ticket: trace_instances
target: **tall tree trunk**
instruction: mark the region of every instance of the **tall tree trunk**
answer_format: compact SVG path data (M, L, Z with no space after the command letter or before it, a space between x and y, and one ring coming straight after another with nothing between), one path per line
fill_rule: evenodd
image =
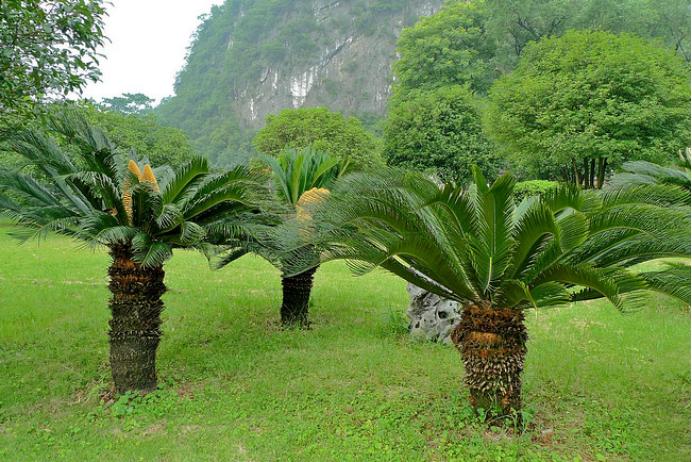
M599 164L598 162L599 167L598 171L596 187L597 189L601 189L602 188L604 183L607 165L607 158L604 157L599 159Z
M521 375L523 371L527 337L523 311L504 308L494 308L488 304L484 305L470 304L463 307L461 320L452 333L452 340L460 352L466 373L465 380L470 392L470 401L473 408L494 409L500 408L505 416L515 411L521 410Z
M314 275L319 266L317 266L297 275L288 277L284 276L282 278L283 297L281 309L281 321L284 326L291 327L309 327L308 315L309 303L313 282Z
M112 294L110 305L111 315L109 336L110 340L110 362L113 380L117 394L129 391L152 391L157 387L156 368L156 353L161 334L160 327L161 323L160 314L164 308L161 298L166 289L163 281L164 272L162 267L144 268L133 260L132 249L128 246L111 246L110 251L113 261L109 269L110 282L109 287Z
M589 168L588 159L585 158L583 161L583 167L582 182L583 182L582 186L585 190L589 188L588 177L589 179Z
M580 187L581 185L582 179L577 166L576 161L575 159L572 159L572 166L574 174L576 187Z
M595 181L596 164L596 160L592 157L590 161L589 180L589 189L593 189L595 185Z

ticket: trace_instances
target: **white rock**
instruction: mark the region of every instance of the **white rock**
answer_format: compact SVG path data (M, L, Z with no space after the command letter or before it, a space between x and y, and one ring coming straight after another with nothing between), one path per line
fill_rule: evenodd
M452 331L461 317L459 303L451 300L445 299L424 290L410 283L407 288L411 299L407 314L410 320L409 329L412 336L429 340L448 344L452 343L450 337Z

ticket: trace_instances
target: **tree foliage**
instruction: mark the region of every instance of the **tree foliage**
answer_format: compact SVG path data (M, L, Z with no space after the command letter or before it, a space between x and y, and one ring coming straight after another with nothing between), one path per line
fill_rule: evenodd
M540 197L551 192L553 190L559 186L559 182L544 180L527 180L515 184L513 192L514 192L514 197L516 201L521 201L527 198L535 196Z
M34 109L36 103L54 96L61 96L81 91L88 81L96 81L100 77L97 48L103 44L103 19L105 15L104 1L100 0L5 0L0 3L0 43L2 47L0 54L0 113L14 112L25 113Z
M666 47L672 49L689 62L690 42L690 10L688 2L681 0L582 0L578 1L552 0L487 0L487 10L493 13L488 16L485 26L489 37L497 46L495 65L504 72L510 71L516 64L521 53L529 42L553 36L559 36L571 29L597 30L618 33L629 32L644 38L657 39Z
M564 185L536 198L529 198L518 204L513 200L514 179L507 173L489 185L479 170L474 168L474 179L470 187L437 184L420 173L390 170L348 175L339 181L330 199L313 210L315 220L306 224L317 237L313 243L323 248L322 261L341 259L353 260L356 272L361 274L380 266L419 286L445 297L465 303L487 301L498 307L526 307L551 305L581 298L585 293L565 289L574 286L589 287L623 309L623 297L633 291L646 288L635 274L624 270L642 262L663 257L689 257L689 190L647 185L598 193ZM298 272L304 264L297 253L293 264Z
M143 114L152 111L154 106L155 100L141 93L125 93L120 96L109 98L103 98L98 105L99 108L108 111L119 112L125 114Z
M570 186L559 187L540 198L528 198L517 205L514 200L514 180L508 173L489 183L475 167L471 187L465 188L448 184L440 186L422 174L402 171L383 171L345 176L327 201L314 207L311 222L296 220L296 227L314 238L307 244L290 237L301 233L286 225L287 266L297 274L315 265L313 259L305 257L303 250L308 245L320 250L320 262L346 259L356 274L364 274L380 267L428 291L461 303L463 315L452 336L464 362L473 407L501 406L504 413L520 410L521 375L526 351L526 336L522 310L560 305L581 299L606 298L620 310L630 309L638 304L644 291L658 291L690 302L690 266L681 264L651 272L634 269L636 264L662 257L686 257L690 256L690 232L689 191L648 185L600 194Z
M287 148L300 148L311 147L317 151L321 151L351 165L351 168L357 169L380 164L379 147L377 139L362 127L362 123L354 117L345 117L339 113L330 111L325 108L301 108L299 109L285 109L278 114L268 116L265 127L260 130L255 137L253 143L258 151L266 154L275 156Z
M273 181L278 199L295 208L306 192L315 189L329 189L336 179L347 171L348 164L326 154L310 148L304 148L299 150L288 148L276 157L268 156L263 157L264 162L271 168Z
M569 29L580 29L607 31L615 33L630 32L645 38L657 39L665 47L672 49L689 62L690 11L688 2L677 0L662 2L655 0L588 0L576 1L554 0L450 0L436 14L422 19L412 27L403 30L397 45L400 56L394 67L397 77L394 95L404 95L408 90L432 88L453 84L466 85L475 93L485 94L495 79L514 69L522 52L529 42L564 34Z
M464 87L450 86L427 91L411 91L405 100L392 105L385 125L384 140L384 156L389 165L401 166L435 174L440 178L449 181L461 181L470 179L470 167L475 164L480 166L483 172L494 177L502 163L496 156L493 148L482 132L478 101Z
M161 297L165 291L163 266L176 248L195 248L209 255L215 244L235 245L238 253L245 250L244 243L255 235L266 215L260 212L268 191L265 180L241 167L220 173L211 172L205 159L197 157L175 170L165 165L155 169L135 156L135 152L125 155L113 145L104 133L91 125L78 113L50 117L51 134L29 129L16 132L6 141L34 170L29 172L0 170L0 212L13 220L19 227L11 233L20 238L42 237L49 233L58 233L93 246L106 246L113 259L108 272L111 293L109 330L111 371L117 394L132 391L148 392L156 388L156 352L161 334L160 314L164 307ZM68 153L61 146L66 140L73 149Z
M161 125L153 113L140 114L106 110L101 110L93 106L87 105L82 108L88 121L103 130L114 145L125 151L134 150L143 158L148 159L153 165L160 165L167 164L178 168L195 156L195 151L185 133L180 129Z
M672 187L678 187L690 191L691 187L690 160L690 151L689 148L682 151L676 164L672 166L663 166L645 161L640 161L626 162L622 167L622 171L614 175L609 183L609 187L614 188L623 188L641 185L668 185Z
M211 173L206 159L195 157L176 170L164 165L152 169L132 151L126 153L118 149L102 131L92 125L79 113L52 116L49 121L53 137L36 130L19 131L4 141L35 170L35 174L13 171L0 171L0 190L13 192L21 201L17 202L6 194L0 194L0 210L28 231L23 237L41 237L50 232L58 233L96 245L127 245L133 248L135 261L144 266L160 266L171 256L173 248L190 247L205 250L208 242L225 242L250 230L252 226L251 218L267 198L263 180L240 167L224 173ZM73 148L69 153L61 146L63 140L68 140Z
M448 3L439 13L422 19L413 26L403 30L396 47L401 58L394 64L394 71L397 78L395 89L395 98L404 98L408 90L427 90L450 85L468 85L471 90L482 94L486 92L496 75L491 63L494 56L496 45L487 35L485 24L488 14L484 1Z
M488 132L508 154L518 168L532 176L553 179L560 177L588 187L601 187L608 171L626 161L640 159L663 163L689 142L690 95L689 70L683 61L672 52L629 34L616 35L604 32L572 31L559 38L545 38L526 47L516 70L497 81L491 90L487 121Z

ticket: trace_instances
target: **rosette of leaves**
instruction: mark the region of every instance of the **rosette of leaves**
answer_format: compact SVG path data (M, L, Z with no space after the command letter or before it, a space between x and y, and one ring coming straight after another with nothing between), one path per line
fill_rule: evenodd
M295 220L306 223L312 221L311 209L329 197L329 189L335 180L346 172L349 164L312 148L286 149L276 157L263 156L259 159L271 170L276 210L283 210L283 219L274 223L279 226L282 221ZM253 250L282 271L282 303L280 311L282 325L289 327L309 327L308 315L310 299L314 278L318 265L313 266L302 272L295 274L286 274L284 256L281 250L285 243L277 242L277 233L269 232L255 243ZM317 261L318 255L309 244L300 248L303 258ZM231 250L222 255L217 266L223 267L238 256ZM311 236L299 231L290 238L308 242Z
M489 184L477 168L473 170L473 183L468 188L450 184L440 186L421 174L396 170L351 175L338 181L329 200L314 208L311 222L294 221L292 226L302 226L313 238L309 245L320 252L319 262L345 259L356 274L366 274L379 266L422 288L462 304L462 319L451 336L461 354L472 406L485 409L497 408L506 415L521 412L521 375L524 367L527 333L523 318L527 309L549 307L585 299L605 298L623 312L639 306L648 299L643 295L649 290L666 293L690 303L690 267L683 265L665 266L656 270L640 271L637 264L665 257L690 257L689 191L646 186L600 193L563 185L517 203L514 199L514 178L506 174ZM288 238L296 233L287 225L286 269L293 275L316 264L302 252L303 243Z
M18 225L14 233L19 238L41 237L48 233L65 235L90 245L105 246L113 259L108 272L110 279L110 363L116 392L121 393L131 390L149 391L156 387L156 352L161 335L161 313L164 307L161 297L166 289L164 282L164 265L176 248L193 248L208 252L219 242L241 249L260 227L261 209L268 197L265 179L241 167L218 173L212 172L204 158L196 158L175 170L162 166L154 168L138 159L134 152L124 156L103 133L75 114L61 114L50 119L51 134L30 130L16 132L4 141L7 148L24 158L29 173L19 170L0 172L0 209Z

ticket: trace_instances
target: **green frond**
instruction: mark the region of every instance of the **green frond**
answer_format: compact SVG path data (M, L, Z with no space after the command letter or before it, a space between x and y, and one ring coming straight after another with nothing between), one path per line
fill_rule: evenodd
M689 264L682 264L668 263L665 269L657 271L643 272L639 274L646 282L649 289L661 293L674 297L689 305L691 300L692 294L690 289L692 284Z
M198 179L208 173L208 163L206 159L202 157L195 157L174 172L172 177L164 184L160 184L161 187L163 202L167 204L178 200L180 196L193 186L196 179Z
M642 185L676 186L689 192L691 179L689 168L683 169L667 167L662 166L646 161L634 161L626 162L622 167L623 173L618 173L611 178L609 186L616 189Z
M544 198L527 200L515 207L512 198L513 179L505 175L489 185L477 171L474 184L465 190L452 185L437 186L422 175L387 168L383 171L351 175L338 180L329 199L316 207L311 222L287 221L276 232L285 267L292 274L298 274L317 263L304 255L308 247L318 250L321 262L345 259L356 274L363 274L381 267L412 283L445 297L463 302L485 301L497 306L530 307L556 306L587 296L606 297L621 310L640 304L643 291L651 288L644 277L626 269L634 260L623 261L624 255L640 259L645 255L661 255L663 248L654 244L663 236L673 236L669 228L652 239L655 224L673 224L677 218L676 230L689 219L677 208L675 220L657 204L628 204L635 212L626 212L624 207L604 200L599 194L568 187L558 187ZM611 260L589 259L584 249L604 251ZM682 250L684 239L677 239L674 247ZM673 221L660 221L666 215Z

